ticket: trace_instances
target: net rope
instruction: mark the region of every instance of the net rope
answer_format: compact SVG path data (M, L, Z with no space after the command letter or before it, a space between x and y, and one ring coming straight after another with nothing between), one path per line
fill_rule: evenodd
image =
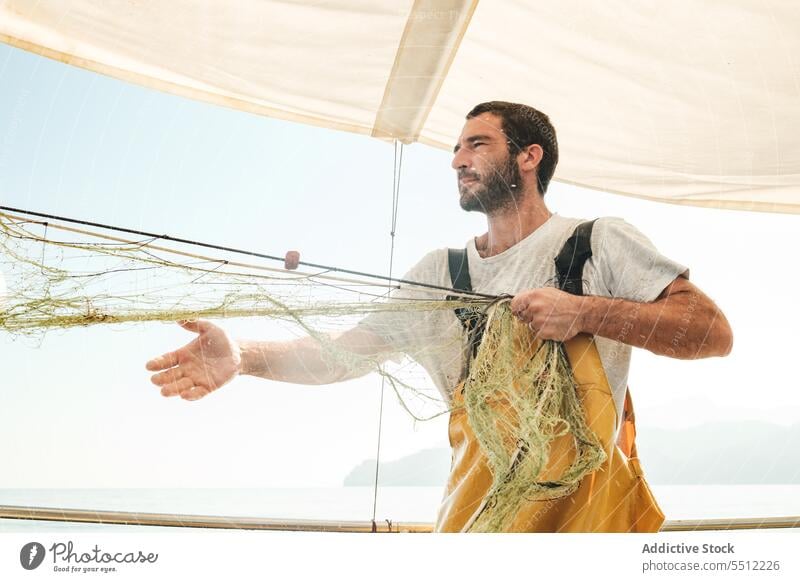
M522 504L527 501L542 501L567 496L575 491L584 477L601 466L607 456L600 442L588 426L577 392L575 380L562 344L552 341L540 341L511 313L510 300L501 300L489 308L486 330L464 386L464 402L470 426L487 458L493 479L483 507L468 526L468 531L479 532L507 531ZM567 435L571 436L573 460L560 475L547 471L552 441Z
M564 349L558 342L520 343L519 323L510 312L508 301L464 296L448 299L426 287L364 277L346 277L323 270L315 272L286 271L256 263L245 263L226 255L211 257L151 238L132 240L62 224L0 212L0 270L7 282L5 297L0 297L0 330L13 335L41 339L53 330L100 325L127 325L185 320L261 317L286 325L296 334L314 337L328 362L352 371L353 376L375 371L392 388L401 405L416 420L427 420L450 411L450 399L431 387L420 367L414 365L454 340L432 338L421 353L408 353L405 360L360 355L343 349L334 341L338 333L356 326L362 318L373 314L399 312L416 316L462 308L488 311L488 322L481 345L471 362L464 393L470 424L493 472L493 482L483 510L471 526L470 531L504 531L525 500L548 499L572 493L584 477L603 463L605 453L586 424ZM550 442L569 433L574 444L574 462L559 476L540 479L548 466ZM403 289L402 298L387 298L389 291ZM465 355L472 353L459 338L459 351Z

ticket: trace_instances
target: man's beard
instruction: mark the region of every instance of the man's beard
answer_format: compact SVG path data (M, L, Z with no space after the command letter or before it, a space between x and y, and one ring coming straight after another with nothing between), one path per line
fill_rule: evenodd
M466 171L459 172L459 181L462 176L477 177L479 181L464 185L459 182L460 204L463 210L482 212L486 214L492 214L516 207L522 192L521 176L515 158L509 155L504 165L489 171L489 175L483 178Z

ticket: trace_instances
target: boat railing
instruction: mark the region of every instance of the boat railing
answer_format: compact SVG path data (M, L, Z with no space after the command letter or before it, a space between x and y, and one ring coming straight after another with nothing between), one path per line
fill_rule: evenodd
M277 519L254 517L151 513L116 511L0 505L0 519L37 520L41 521L115 525L170 527L322 532L377 533L432 533L434 524L425 522L361 521ZM800 516L762 517L667 520L661 528L662 532L679 531L741 530L795 528L800 527Z

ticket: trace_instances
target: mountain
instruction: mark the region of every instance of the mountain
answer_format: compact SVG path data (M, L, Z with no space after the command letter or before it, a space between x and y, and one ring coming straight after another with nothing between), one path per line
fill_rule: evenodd
M800 484L800 424L785 427L761 422L734 422L728 423L710 423L682 430L649 429L645 431L640 430L637 440L642 465L650 482L660 484Z
M448 478L451 459L450 448L432 448L423 450L395 461L381 463L379 477L379 483L384 486L443 486ZM356 466L347 476L344 481L344 486L358 486L373 485L375 476L375 459L368 459Z
M800 424L785 427L768 423L747 421L749 422L716 422L679 430L649 428L639 429L637 444L642 465L648 480L652 484L672 485L687 484L800 484ZM381 463L380 484L384 486L444 486L449 472L452 452L447 448L430 448L390 462ZM344 486L368 486L374 483L375 459L368 459L353 468L344 481Z

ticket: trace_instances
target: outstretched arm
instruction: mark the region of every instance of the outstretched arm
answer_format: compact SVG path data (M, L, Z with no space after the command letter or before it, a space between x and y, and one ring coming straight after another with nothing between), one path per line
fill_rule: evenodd
M678 276L652 303L641 303L615 298L572 295L553 288L534 289L517 294L511 305L513 311L520 319L531 325L542 339L567 340L582 332L611 339L637 347L645 348L656 354L682 359L696 359L730 354L733 336L729 323L720 309L699 289L685 278Z
M330 344L326 350L317 339L308 337L286 342L238 341L231 339L223 329L209 321L181 322L183 328L198 334L195 339L182 348L150 360L146 366L148 370L158 372L151 377L151 381L161 388L161 394L166 397L179 396L187 400L197 400L228 383L239 375L252 375L274 380L302 384L327 384L357 377L370 371L369 359L388 351L388 347L380 337L364 329L355 328L335 337L324 338ZM325 357L334 351L339 357Z
M388 351L388 347L380 337L373 333L361 328L354 328L336 336L326 336L325 340L331 342L328 349L323 347L318 340L309 336L287 342L239 341L241 359L240 374L251 375L284 382L312 385L328 384L346 380L361 376L371 370L370 359Z

